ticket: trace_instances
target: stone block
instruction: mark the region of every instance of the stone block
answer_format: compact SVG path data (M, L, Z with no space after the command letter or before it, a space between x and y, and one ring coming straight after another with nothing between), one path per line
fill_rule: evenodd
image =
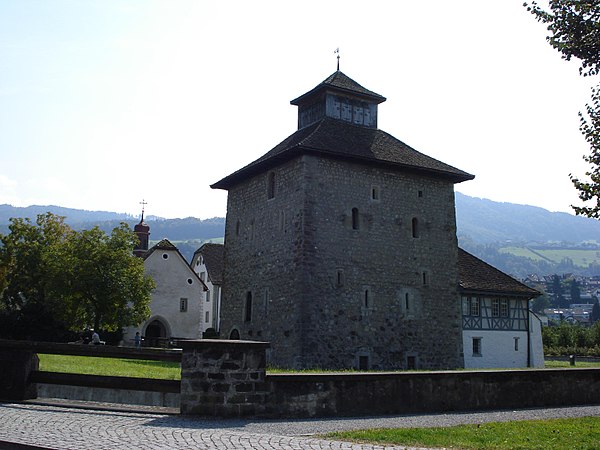
M37 386L29 381L30 373L39 369L39 360L38 355L30 351L16 350L0 350L0 381L0 399L14 401L18 401L37 398Z

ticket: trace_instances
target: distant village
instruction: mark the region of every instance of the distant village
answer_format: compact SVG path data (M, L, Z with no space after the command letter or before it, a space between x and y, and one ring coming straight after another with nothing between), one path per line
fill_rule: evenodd
M600 276L587 277L571 274L563 274L561 275L550 275L544 276L530 275L522 282L544 293L544 295L533 301L532 309L538 313L543 325L548 326L557 325L563 322L585 326L591 326L595 321L600 319L600 306L596 306L597 311L596 316L592 313L600 298Z

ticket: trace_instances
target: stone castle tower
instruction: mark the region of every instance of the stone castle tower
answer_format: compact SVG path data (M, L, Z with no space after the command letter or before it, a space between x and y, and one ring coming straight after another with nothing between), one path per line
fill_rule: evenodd
M471 175L420 153L377 127L378 105L387 99L366 89L338 70L315 88L290 102L298 107L298 130L262 157L211 186L229 191L225 238L225 264L221 322L221 337L271 341L270 365L297 368L360 368L389 369L412 368L436 369L462 367L461 318L458 292L457 247L453 184L472 179Z

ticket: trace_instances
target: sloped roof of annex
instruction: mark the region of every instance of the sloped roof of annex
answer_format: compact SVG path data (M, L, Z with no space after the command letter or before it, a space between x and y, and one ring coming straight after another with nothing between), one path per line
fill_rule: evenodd
M532 298L537 297L542 294L535 289L529 287L471 254L458 247L459 290L463 293L469 293L487 295L512 296L527 298Z
M217 285L221 285L223 281L224 257L224 245L215 243L206 243L196 250L192 259L192 266L197 259L201 256L207 269L208 277L213 284Z

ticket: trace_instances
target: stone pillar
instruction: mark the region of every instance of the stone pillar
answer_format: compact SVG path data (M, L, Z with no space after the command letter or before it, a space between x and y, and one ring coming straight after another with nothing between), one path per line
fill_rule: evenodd
M266 360L266 349L270 347L269 343L252 341L203 339L199 340L179 341L183 350L181 368L181 413L225 417L236 417L261 415L267 412L268 389L265 382Z
M39 370L39 359L36 353L25 350L20 350L0 349L0 399L11 401L18 401L37 398L37 385L29 382L31 372Z

